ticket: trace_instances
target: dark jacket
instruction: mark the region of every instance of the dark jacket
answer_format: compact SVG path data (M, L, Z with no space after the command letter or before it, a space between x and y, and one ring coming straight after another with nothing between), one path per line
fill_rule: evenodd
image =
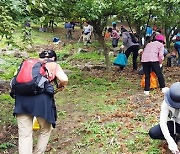
M44 93L34 96L28 96L16 95L15 102L15 106L13 114L15 116L17 114L28 114L33 116L40 117L47 120L47 122L51 123L53 127L55 127L55 123L57 119L56 107L55 104L54 99L53 97L48 95Z

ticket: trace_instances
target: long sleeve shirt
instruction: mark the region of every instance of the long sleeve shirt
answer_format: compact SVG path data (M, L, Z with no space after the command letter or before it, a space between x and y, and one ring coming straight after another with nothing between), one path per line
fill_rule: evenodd
M130 35L129 32L125 31L127 32L123 32L122 35L123 40L123 44L127 49L132 46L135 45L139 45L139 43L133 43Z
M147 44L144 50L142 55L141 62L154 62L159 61L160 65L164 59L164 45L158 41L153 41L155 42L151 42Z
M169 106L165 101L166 100L164 100L161 106L160 119L160 126L163 134L165 138L169 145L170 144L173 142L175 142L173 138L171 136L168 129L167 125L167 121L173 121L173 119L170 119L169 114L171 112L173 116L175 113L175 109ZM176 122L180 124L180 113L176 118Z
M176 41L174 45L178 53L179 55L180 53L180 41Z

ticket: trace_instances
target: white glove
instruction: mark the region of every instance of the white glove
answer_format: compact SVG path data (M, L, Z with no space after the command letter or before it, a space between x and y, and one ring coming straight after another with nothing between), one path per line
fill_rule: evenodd
M120 48L123 49L124 49L124 45L121 45Z
M162 66L162 64L160 64L160 69Z
M168 144L168 148L170 149L173 154L179 154L180 152L178 149L177 144L174 142L172 142Z

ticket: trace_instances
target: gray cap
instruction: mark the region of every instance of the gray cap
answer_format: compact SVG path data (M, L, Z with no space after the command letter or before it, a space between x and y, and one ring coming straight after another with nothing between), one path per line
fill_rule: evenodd
M180 109L180 82L175 82L165 94L165 99L166 103L170 105L171 107L175 108Z

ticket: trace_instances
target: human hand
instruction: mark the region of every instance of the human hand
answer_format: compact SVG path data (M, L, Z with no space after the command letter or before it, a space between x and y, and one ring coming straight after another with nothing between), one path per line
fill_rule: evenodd
M119 48L124 49L124 45L120 45L122 46Z
M171 142L173 143L168 144L168 148L170 149L173 154L180 154L180 152L178 148L176 143L175 142Z
M65 87L66 86L62 86L58 88L59 91L63 91Z
M60 84L57 89L56 89L54 93L56 94L57 93L64 90L65 88L66 87Z

